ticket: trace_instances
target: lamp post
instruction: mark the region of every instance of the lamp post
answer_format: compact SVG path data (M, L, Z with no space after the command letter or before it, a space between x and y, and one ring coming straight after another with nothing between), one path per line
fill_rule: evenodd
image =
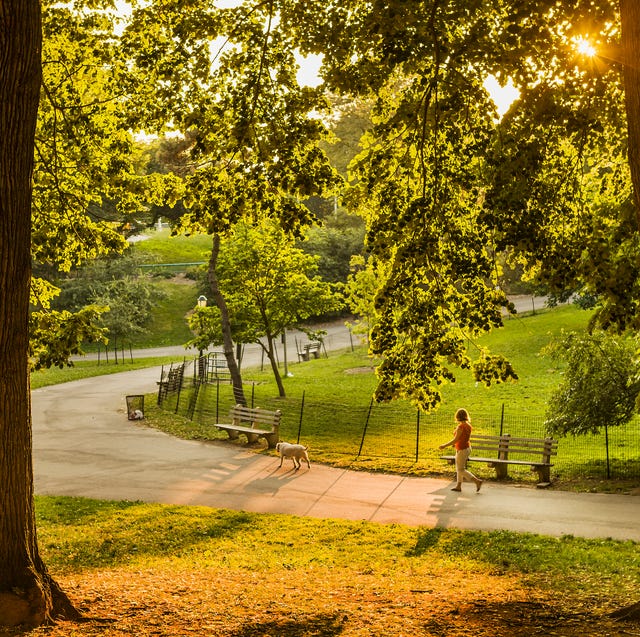
M203 349L199 349L198 368L200 379L201 382L206 374L205 363L203 357ZM197 308L205 308L207 305L207 297L203 295L200 295L197 300Z

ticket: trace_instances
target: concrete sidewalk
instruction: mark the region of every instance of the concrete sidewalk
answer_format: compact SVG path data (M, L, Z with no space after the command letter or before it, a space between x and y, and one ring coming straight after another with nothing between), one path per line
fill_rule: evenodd
M451 483L445 480L356 472L314 464L295 473L285 464L280 470L278 457L254 452L223 442L206 443L180 440L127 419L125 395L154 393L161 368L151 368L72 382L32 391L35 488L38 494L80 496L95 498L211 506L218 508L389 523L487 530L501 529L557 536L567 535L640 541L640 498L626 495L578 494L486 483L477 495L472 485L464 485L462 493L450 492Z

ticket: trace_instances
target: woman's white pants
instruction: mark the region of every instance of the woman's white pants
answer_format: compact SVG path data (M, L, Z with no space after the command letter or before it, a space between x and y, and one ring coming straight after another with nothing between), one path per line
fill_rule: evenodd
M461 485L465 478L469 481L475 482L477 479L471 472L466 469L466 465L471 452L471 447L456 451L455 462L457 479L457 483Z

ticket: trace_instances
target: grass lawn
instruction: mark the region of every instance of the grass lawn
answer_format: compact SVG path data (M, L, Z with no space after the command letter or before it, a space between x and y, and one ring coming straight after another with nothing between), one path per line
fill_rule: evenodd
M537 635L585 636L635 634L633 625L614 622L606 613L638 599L640 587L640 555L636 543L564 537L560 539L507 532L471 532L256 514L215 509L38 496L36 503L41 552L51 572L86 617L82 623L63 622L27 632L7 630L4 634L57 637L176 636L282 637L339 636L350 637L441 636L510 637Z
M583 329L590 315L572 305L508 320L505 329L485 337L482 342L509 357L520 375L520 381L489 387L477 386L469 373L459 373L457 382L443 387L443 406L436 414L421 414L407 401L397 401L389 405L371 405L371 396L376 382L373 366L364 349L330 353L329 357L290 365L292 376L285 379L288 398L279 399L270 371L245 370L245 393L248 400L261 407L283 410L282 439L302 442L311 447L314 460L344 467L422 475L450 475L451 469L441 459L438 444L449 438L453 427L452 414L459 405L470 409L475 429L482 433L499 433L501 417L504 409L503 432L524 436L545 437L544 420L547 397L562 378L562 366L540 353L553 337L563 331ZM636 419L630 425L609 431L610 470L613 481L607 479L605 435L562 439L553 472L556 484L569 488L628 491L637 481L640 470L640 427ZM170 400L163 411L153 408L146 413L149 424L179 437L195 439L226 439L226 434L211 427L211 423L224 418L233 401L230 386L223 385L201 388L192 421L173 415L175 403ZM510 467L510 475L516 482L536 482L536 476L527 468ZM481 463L472 467L483 478L490 479L495 475L492 469ZM191 397L189 390L180 394L180 413L184 414Z
M44 370L33 371L31 375L31 388L36 389L52 385L93 377L130 371L171 364L175 357L151 357L149 358L138 358L131 361L127 359L124 364L120 361L117 365L113 361L105 363L104 359L100 364L96 361L84 360L75 362L71 367L59 368L52 368Z
M133 249L137 254L148 255L150 263L166 264L171 263L191 263L208 262L212 246L212 238L207 235L195 235L187 236L183 235L171 236L168 229L157 231L150 229L144 232L147 238L134 244Z
M194 336L187 326L186 316L196 307L197 295L196 282L180 277L168 280L157 280L156 284L164 294L164 298L160 300L154 310L151 322L147 328L147 332L136 339L135 347L140 348L171 346L178 344L183 345Z

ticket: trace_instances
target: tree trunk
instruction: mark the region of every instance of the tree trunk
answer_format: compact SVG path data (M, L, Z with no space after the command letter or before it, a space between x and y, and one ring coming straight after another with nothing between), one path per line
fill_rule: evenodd
M30 393L28 360L29 326L28 318L31 266L30 244L31 236L31 202L35 128L41 82L41 23L39 0L0 0L0 164L0 488L0 625L9 626L22 624L36 626L56 617L74 618L80 616L48 573L40 557L37 544L34 508Z
M625 105L627 118L628 138L628 156L630 171L633 187L636 212L637 231L640 231L640 68L636 62L640 57L640 3L636 0L620 0L621 36L621 42L625 96Z
M640 3L636 0L620 0L621 40L626 111L628 132L628 158L633 189L636 214L637 231L640 232L640 68L636 62L640 57ZM615 612L612 616L627 620L640 620L640 601Z
M213 238L212 252L209 263L208 272L208 280L216 305L221 313L221 323L223 339L223 349L231 379L236 403L248 405L244 394L242 380L239 368L234 353L234 347L228 310L224 296L220 290L216 270L216 268L220 245L220 236L214 233Z
M279 393L279 397L284 398L286 397L285 388L279 371L278 364L275 353L275 349L274 338L271 334L267 334L267 344L266 348L262 342L260 342L270 362Z
M640 602L638 602L622 608L611 613L609 616L616 619L624 621L631 621L636 622L640 621Z

